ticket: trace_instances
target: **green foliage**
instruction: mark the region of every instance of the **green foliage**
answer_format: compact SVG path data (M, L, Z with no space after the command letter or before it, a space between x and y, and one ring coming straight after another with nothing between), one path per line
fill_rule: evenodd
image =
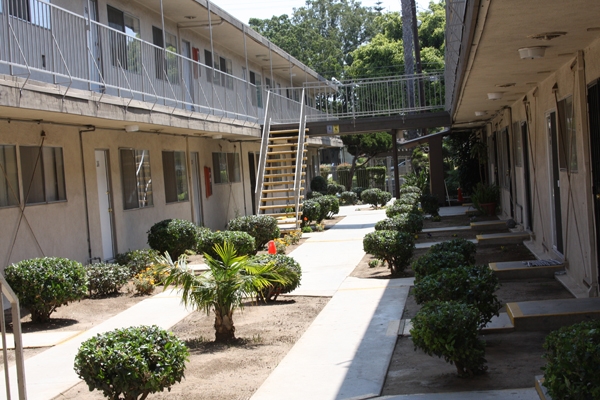
M483 214L487 214L486 210L480 205L490 203L497 203L499 198L500 192L499 187L495 185L484 185L483 183L479 182L472 191L471 198L474 207Z
M320 176L322 177L327 181L328 178L331 173L331 169L332 169L331 165L327 164L321 164L319 167Z
M356 204L358 200L358 195L354 192L349 191L345 191L341 193L340 198L342 204L345 205L352 205Z
M544 372L544 385L548 390L548 394L555 399L600 399L600 376L598 372L600 368L600 320L594 320L563 327L549 334L546 338L544 345L546 352L543 357L547 360L546 366L542 368Z
M168 252L172 257L177 258L187 250L195 250L199 238L197 228L192 222L179 219L167 219L154 224L148 232L148 243L151 248L157 250L161 254Z
M156 259L159 255L158 251L153 249L145 249L141 250L131 250L125 253L119 253L115 258L116 262L121 265L126 265L130 271L130 276L134 276L156 263Z
M274 263L268 263L264 265L253 264L247 255L238 256L236 249L232 243L225 241L222 245L216 244L212 250L216 257L204 252L204 257L209 270L197 276L187 266L183 257L175 263L168 256L160 258L159 270L168 276L165 280L165 288L171 285L180 286L183 304L205 312L209 315L212 311L215 316L215 341L220 342L230 342L235 340L235 327L233 321L233 314L236 309L243 307L243 302L249 297L253 297L270 285L276 283L287 285L290 281L276 272Z
M302 211L303 211L302 218L304 225L309 224L314 221L318 221L321 215L321 204L316 200L318 199L314 198L303 203Z
M457 132L456 134L450 135L446 139L450 153L450 157L457 169L460 186L465 194L470 194L477 183L481 181L481 167L478 154L473 149L479 147L480 141L475 133L467 132Z
M368 174L370 186L382 186L385 184L386 168L385 166L374 166L372 167L367 167L366 170Z
M313 229L309 226L303 226L301 229L302 233L312 233L313 231Z
M388 203L391 199L391 194L382 190L377 188L367 189L362 191L361 196L361 200L365 203L370 204L376 209Z
M440 251L429 251L415 260L412 265L412 269L415 274L415 284L420 280L427 276L436 274L443 269L450 268L456 268L463 265L470 265L468 261L466 261L464 255L458 252L438 250Z
M321 196L323 196L325 195L321 193L316 191L308 191L306 197L307 200L314 199Z
M404 176L405 182L402 186L414 186L419 188L422 193L428 191L428 172L424 167L420 172L416 173L409 173Z
M428 252L431 253L443 251L455 252L460 253L469 264L475 264L476 245L468 240L460 238L436 244L430 247Z
M375 225L375 230L379 231L382 230L393 230L400 231L408 233L417 233L421 231L423 227L423 216L418 213L411 212L409 213L397 214L391 218L387 218L383 220L378 221Z
M502 306L494 293L499 287L498 279L490 268L486 266L460 266L455 268L444 268L435 273L424 277L415 283L414 290L415 299L419 305L433 300L448 301L456 301L472 305L479 311L479 328L483 328L495 316L499 316L498 312Z
M422 190L417 186L412 186L404 184L404 185L401 186L399 191L401 195L410 193L412 194L416 194L420 196L422 195Z
M149 393L156 393L168 389L184 377L185 363L188 359L189 353L186 345L173 334L166 331L157 326L139 326L110 331L96 336L82 343L76 355L74 368L79 377L86 382L90 391L95 389L101 391L106 398L131 400L138 399L145 399Z
M372 255L377 258L387 262L392 275L398 275L403 272L408 265L413 254L414 248L414 236L406 232L383 230L369 233L363 238L363 248L365 252Z
M367 189L363 187L358 186L351 189L352 192L356 193L357 197L362 200L362 192Z
M425 194L421 195L420 202L424 213L429 214L433 217L438 216L440 207L439 201L437 195Z
M342 193L345 189L346 188L342 185L336 184L337 183L332 183L327 185L327 194L330 195L334 195Z
M88 285L89 296L104 296L116 293L127 283L130 277L130 270L128 266L123 266L118 264L102 263L96 263L85 266Z
M256 241L251 235L246 232L238 231L217 231L210 234L211 235L206 235L198 242L198 248L200 252L209 254L213 258L217 257L218 255L215 250L216 245L222 246L224 242L230 243L235 249L237 254L242 255L252 255L256 254Z
M289 293L298 287L300 284L302 273L300 264L291 257L280 254L263 254L252 258L252 262L263 265L270 263L274 263L274 271L287 281L284 285L276 281L271 283L266 287L258 292L258 298L262 300L270 302L276 300L279 294Z
M399 204L406 204L414 206L418 206L421 197L422 196L417 193L406 193L399 195L401 196L397 199L396 199L394 203Z
M435 355L439 357L443 357L445 361L455 365L459 376L471 376L479 374L486 370L485 349L485 343L478 338L478 332L479 314L475 307L464 303L454 302L432 301L424 305L412 320L413 327L410 331L415 348L419 348L429 355Z
M328 195L326 196L321 196L312 200L319 204L320 208L319 214L315 220L319 224L323 219L332 217L339 212L339 199L335 196Z
M315 192L319 192L322 194L326 194L327 192L327 183L326 179L319 175L317 175L311 180L310 187L311 191Z
M420 214L418 210L418 206L415 204L407 204L396 200L393 204L386 208L386 216L389 218L394 218L394 217L410 213L415 214Z
M229 221L227 229L230 231L239 231L246 232L254 238L256 243L256 251L263 249L269 241L280 237L280 230L277 224L277 220L273 217L268 215L252 215L248 216L242 216Z
M25 260L5 267L5 279L18 297L21 306L26 307L31 313L31 318L34 323L48 322L50 315L59 307L73 301L79 300L87 294L87 280L85 268L78 262L63 258L48 257Z

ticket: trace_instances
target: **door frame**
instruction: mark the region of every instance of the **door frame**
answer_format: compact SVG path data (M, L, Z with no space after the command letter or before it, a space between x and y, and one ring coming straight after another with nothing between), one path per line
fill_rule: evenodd
M559 256L564 257L564 241L562 229L562 218L560 180L560 171L558 149L558 117L556 109L550 109L545 114L545 120L547 135L547 144L549 183L549 194L551 201L551 218L552 248ZM550 125L553 121L554 126Z
M98 190L98 202L100 217L100 225L102 249L102 257L105 261L114 259L114 258L118 252L117 246L114 211L114 200L111 175L110 162L110 154L108 149L94 149L94 153L95 155L94 160L97 168L99 168L97 156L100 156L104 158L105 167L106 187L107 188L108 218L109 226L103 228L102 223L103 220L102 211L100 207L100 198L101 194ZM110 240L112 245L111 251L112 251L110 258L105 257L106 253L104 246L104 234L107 233L111 236ZM98 189L100 189L99 184L100 176L96 171L96 184ZM109 232L104 231L107 227Z
M203 214L202 185L202 175L200 169L200 157L198 152L191 151L189 159L190 159L190 167L191 189L193 192L193 202L194 202L192 210L194 215L194 223L199 226L203 226L204 220Z

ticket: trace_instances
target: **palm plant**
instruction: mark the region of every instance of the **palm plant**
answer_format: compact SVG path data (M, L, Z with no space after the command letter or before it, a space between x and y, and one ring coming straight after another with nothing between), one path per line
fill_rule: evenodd
M235 328L232 317L235 310L243 307L244 300L252 297L273 283L288 284L287 279L278 274L273 263L269 263L261 265L252 263L247 255L238 256L234 246L228 242L224 242L223 246L217 244L213 247L218 256L214 258L205 253L204 257L209 270L200 275L195 275L193 271L187 267L185 256L180 257L175 264L167 253L159 259L159 270L168 274L165 282L165 288L171 285L181 287L182 301L185 306L190 306L197 310L204 310L208 316L212 310L215 315L215 342L230 342L235 340Z

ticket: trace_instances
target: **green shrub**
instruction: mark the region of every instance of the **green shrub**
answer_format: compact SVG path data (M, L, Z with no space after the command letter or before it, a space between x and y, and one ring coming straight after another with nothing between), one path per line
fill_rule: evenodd
M361 199L364 203L371 204L376 210L379 206L383 206L388 203L391 199L391 194L387 192L381 191L383 190L376 188L372 188L374 189L369 189L362 191L361 195Z
M420 202L421 195L420 195L416 193L404 193L406 194L401 194L399 198L395 200L394 204L395 203L400 204L405 204L418 207L419 200Z
M409 213L420 214L417 205L408 204L402 203L396 201L386 209L386 216L389 218L394 218L394 217Z
M312 199L304 202L302 209L303 213L302 215L302 219L305 224L309 224L314 221L316 221L320 218L321 212L321 206L317 199Z
M313 178L310 183L310 187L311 191L315 192L319 192L323 194L327 194L327 182L325 178L319 175Z
M7 266L5 270L6 281L18 297L21 305L30 310L33 323L48 321L52 313L59 307L73 301L79 300L87 294L87 280L85 268L78 262L62 258L47 257L26 260Z
M375 230L393 230L405 232L410 233L417 233L421 231L423 226L423 219L422 215L415 213L403 213L405 214L400 214L393 217L378 221L375 225Z
M82 343L75 358L74 368L79 377L86 382L90 391L95 389L101 391L106 398L115 399L145 399L148 394L162 391L181 381L184 376L185 363L188 359L189 353L184 343L172 334L156 326L139 326L116 330L100 334Z
M372 255L377 258L387 262L392 275L397 275L403 272L408 265L413 254L414 248L414 236L408 233L396 231L388 231L384 230L368 233L363 240L363 248L365 252Z
M88 283L88 289L90 297L95 296L104 296L116 293L127 283L130 277L130 267L117 264L103 263L95 263L85 266Z
M429 194L423 194L420 198L421 206L424 213L429 214L433 217L438 216L440 207L439 201L437 196Z
M355 187L350 190L355 193L356 193L357 197L357 198L362 200L362 192L367 189L363 187Z
M313 231L311 227L309 226L305 226L301 228L302 233L312 233Z
M230 231L240 231L248 233L255 239L257 251L261 250L266 246L269 241L280 237L280 230L277 224L277 220L273 217L268 215L252 215L248 216L242 216L229 221L227 229Z
M418 194L425 192L428 188L428 181L429 175L427 170L424 167L419 174L411 173L404 175L405 182L403 186L407 187L411 186L412 187L416 187L422 192Z
M498 316L502 305L498 300L495 292L499 287L498 279L491 269L486 266L460 266L456 268L442 269L434 274L425 276L414 284L414 292L416 303L421 304L435 300L446 301L457 301L472 305L478 310L480 318L478 327L483 328L494 316Z
M161 254L168 252L171 257L176 259L187 250L196 250L196 245L199 239L197 227L191 221L176 219L167 219L154 224L148 232L148 243L150 247L156 250Z
M130 273L130 277L134 276L152 266L156 263L156 259L159 255L159 251L152 249L145 249L141 250L132 250L125 253L116 254L115 260L118 264L128 266Z
M299 286L302 274L300 264L291 257L280 254L264 254L256 256L252 260L252 262L262 264L273 263L275 266L275 271L289 282L285 284L283 284L276 282L271 282L270 285L261 290L258 291L258 298L265 301L275 301L279 294L289 293Z
M431 253L435 252L444 251L456 252L462 254L467 263L471 264L475 264L476 245L468 240L462 238L458 238L452 240L436 244L430 247L431 248L427 251Z
M345 205L353 205L357 203L358 199L358 197L356 193L349 191L345 191L341 193L340 198L342 204Z
M314 191L308 191L306 197L307 200L314 199L321 196L325 196L322 193Z
M402 185L399 191L400 195L410 193L414 193L419 195L420 196L422 195L422 191L419 187L415 186L406 185Z
M439 357L443 357L445 361L455 365L459 376L472 376L484 372L487 368L485 364L485 343L478 338L478 327L479 317L478 312L472 305L456 302L433 301L425 304L411 321L413 326L410 332L415 348L419 348L429 355L435 355Z
M600 399L600 376L598 372L600 368L600 320L594 320L563 327L549 334L546 338L544 345L546 352L543 357L547 360L546 366L542 368L544 372L544 385L548 390L548 394L555 399Z
M436 251L434 252L428 252L415 260L412 265L412 269L415 275L415 284L421 279L427 276L435 274L443 269L450 268L456 268L463 265L469 265L462 253L450 251Z
M332 183L327 185L327 194L330 195L335 195L341 193L345 190L345 187L342 185L334 183Z
M377 186L383 186L385 182L386 170L386 166L374 166L368 167L366 169L369 179L369 184Z
M326 205L327 211L326 218L331 218L335 215L339 213L339 199L335 196L331 195L327 195L322 198L317 199L323 210Z
M214 258L219 257L214 248L216 244L223 247L223 243L226 241L232 244L236 252L239 256L256 254L256 243L254 238L246 232L236 231L217 231L210 234L211 235L206 235L198 244L199 251L207 254Z

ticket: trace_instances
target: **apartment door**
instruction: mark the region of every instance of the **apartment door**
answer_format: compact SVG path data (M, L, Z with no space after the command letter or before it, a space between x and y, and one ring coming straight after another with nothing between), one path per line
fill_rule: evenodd
M183 63L183 67L184 93L186 105L186 109L193 111L194 109L193 105L194 101L194 88L192 70L193 72L192 63L192 50L190 42L182 39L182 50L183 56L189 60L184 59Z
M504 186L507 190L509 194L510 212L510 217L515 218L513 199L516 199L516 194L512 182L512 170L513 170L511 161L510 140L508 129L509 128L505 128L502 132L502 148L503 156L502 156L504 165L503 166Z
M561 199L560 192L559 168L558 149L558 134L557 127L556 112L554 111L547 114L547 126L549 137L550 147L549 167L551 183L550 186L550 191L553 209L552 221L553 231L553 246L556 251L561 254L564 254L563 246L562 227Z
M110 260L114 258L115 252L114 228L111 183L110 185L109 156L107 150L95 150L96 171L98 192L98 198L100 217L100 224L102 240L102 256L103 260Z
M194 200L193 203L194 219L194 223L199 226L202 226L203 222L202 213L202 204L201 181L200 167L199 160L199 156L198 152L192 152L190 155L192 187Z
M592 168L592 178L593 198L595 213L595 221L596 233L598 265L600 270L600 83L598 81L588 88L588 103L589 109L590 131L591 160Z
M528 127L526 122L522 122L521 126L523 161L524 179L525 201L525 205L526 209L524 221L527 229L533 230L533 210L532 203L531 180L530 172L529 149Z
M97 0L89 0L89 9L85 6L85 18L90 19L90 26L88 31L87 42L90 54L88 56L90 60L89 65L89 79L93 82L101 82L102 69L101 48L99 26L97 25L98 19L98 7ZM101 85L91 84L91 90L96 91L100 91L102 87Z
M249 152L248 155L249 169L250 187L252 207L252 212L254 216L256 213L256 208L257 196L256 191L257 177L259 158L259 154L253 152Z

